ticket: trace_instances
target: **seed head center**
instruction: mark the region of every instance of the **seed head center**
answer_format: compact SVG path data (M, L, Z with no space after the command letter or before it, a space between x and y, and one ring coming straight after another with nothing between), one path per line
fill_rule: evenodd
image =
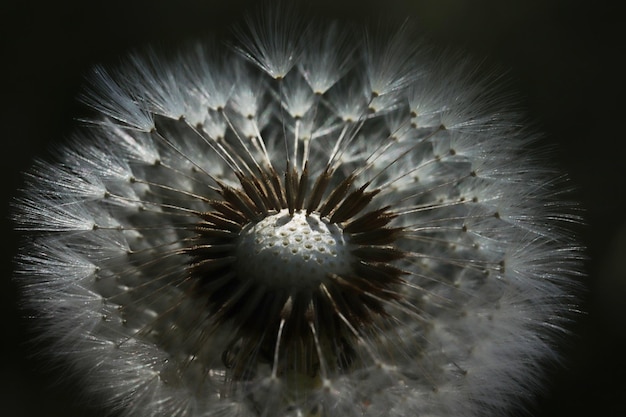
M351 271L351 261L350 246L342 230L338 225L324 221L314 213L307 216L303 213L289 214L287 210L283 210L276 214L271 215L256 223L248 225L241 231L237 248L237 273L243 279L253 279L262 284L278 289L299 289L317 286L329 274L341 275Z

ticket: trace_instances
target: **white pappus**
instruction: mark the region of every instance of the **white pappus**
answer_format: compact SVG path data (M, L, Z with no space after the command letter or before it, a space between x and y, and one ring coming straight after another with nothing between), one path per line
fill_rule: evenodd
M493 89L493 78L463 61L455 65L414 44L407 31L369 33L322 21L310 26L295 18L268 13L239 30L239 43L228 49L200 44L171 57L152 51L133 55L119 68L94 68L89 89L80 98L98 113L77 131L55 162L37 162L28 174L23 195L15 201L14 220L24 239L16 274L26 307L33 311L52 358L68 364L103 407L129 417L266 416L501 416L541 387L542 364L556 355L551 344L571 311L581 250L566 225L576 219L568 202L561 202L561 176L541 164L532 148L534 137Z

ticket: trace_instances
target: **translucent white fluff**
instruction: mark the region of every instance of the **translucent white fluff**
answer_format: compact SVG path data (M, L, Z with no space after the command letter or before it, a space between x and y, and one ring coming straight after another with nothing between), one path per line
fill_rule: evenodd
M565 227L574 218L560 198L559 176L537 164L521 121L491 89L491 79L478 83L470 65L431 56L418 48L404 30L391 33L343 30L339 24L304 24L295 17L273 13L248 21L232 51L198 45L170 60L153 52L133 55L124 66L112 69L96 68L83 100L98 112L90 127L75 130L74 139L54 163L36 162L13 217L26 239L18 261L17 281L21 284L26 305L34 310L52 358L69 364L104 407L130 417L269 416L501 416L541 388L541 364L555 356L552 345L573 305L571 293L581 251ZM352 252L312 290L306 285L290 288L288 279L252 287L255 272L281 269L232 267L246 261L235 251L240 227L276 213L273 202L305 219L307 203L316 216L344 232ZM315 205L316 180L328 180ZM286 293L287 301L273 308L278 293ZM371 234L372 241L363 241L359 227ZM341 215L361 203L359 214ZM300 311L301 321L290 321Z

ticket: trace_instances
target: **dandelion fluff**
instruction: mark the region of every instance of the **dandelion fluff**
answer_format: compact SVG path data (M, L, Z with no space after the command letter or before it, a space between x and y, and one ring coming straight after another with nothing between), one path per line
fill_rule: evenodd
M83 100L97 112L52 163L36 162L13 217L26 242L18 259L17 278L53 358L68 364L84 379L85 390L125 416L478 416L501 415L540 388L542 362L555 356L552 346L572 305L571 289L581 251L565 227L575 218L560 197L559 176L537 163L521 121L492 90L492 79L480 83L466 62L455 67L413 45L404 30L380 36L331 24L317 27L271 13L268 18L249 19L231 51L198 45L168 59L153 51L134 55L118 68L96 67Z

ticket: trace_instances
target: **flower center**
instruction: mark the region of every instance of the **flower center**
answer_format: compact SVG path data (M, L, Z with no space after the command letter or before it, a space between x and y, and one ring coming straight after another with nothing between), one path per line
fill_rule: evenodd
M254 356L254 362L271 364L273 373L294 372L299 375L317 376L331 372L343 372L355 364L360 336L358 329L364 329L387 316L386 306L403 296L397 289L404 273L396 264L405 254L395 245L403 229L389 226L395 217L388 207L371 206L372 199L379 193L379 189L368 190L369 183L355 189L353 175L337 178L329 168L318 175L311 187L307 167L299 174L295 169L287 169L283 180L272 168L255 176L238 175L240 189L220 184L220 198L210 201L211 210L200 214L196 228L197 234L189 248L190 260L189 272L195 295L205 300L214 325L226 323L231 330L230 339L221 359L235 381L249 378L253 372L250 357Z
M343 275L350 272L351 255L349 251L349 245L340 227L322 220L315 214L307 216L303 213L289 214L287 210L282 210L278 213L267 217L256 223L250 224L242 229L236 251L238 276L256 280L267 287L285 289L294 289L315 288L328 274Z

